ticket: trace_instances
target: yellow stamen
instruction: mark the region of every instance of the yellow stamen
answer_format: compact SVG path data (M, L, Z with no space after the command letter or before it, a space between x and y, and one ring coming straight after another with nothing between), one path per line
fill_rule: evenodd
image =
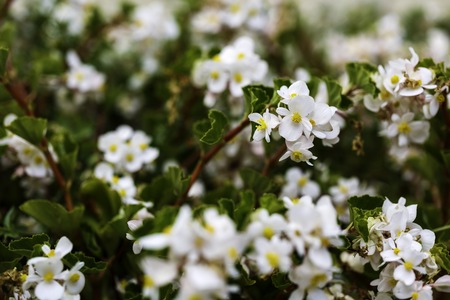
M144 275L144 287L147 288L152 288L155 284L155 283L152 277L148 275Z
M49 282L53 280L54 276L54 274L50 271L46 273L45 274L43 277L44 281Z
M266 256L267 261L268 261L270 266L274 268L278 267L279 263L279 257L277 253L273 252L267 252L265 256Z
M413 264L409 262L406 262L405 261L404 266L407 271L409 271L413 270Z
M397 75L393 75L390 80L391 80L392 85L393 84L397 84L399 81L399 76Z
M292 153L292 157L294 161L298 161L302 160L303 156L303 154L301 152L297 151L293 151Z
M305 186L308 181L308 178L306 177L301 177L297 182L298 186L303 187Z
M407 122L402 122L398 124L397 128L399 133L403 134L407 134L411 132L411 128Z
M74 283L78 281L80 279L80 275L77 273L75 273L71 275L69 279L70 281Z
M235 73L233 77L235 82L240 83L242 82L243 78L242 74L240 73Z
M274 234L274 233L273 229L269 227L265 227L263 230L263 234L265 238L266 237L268 239L270 239Z
M259 118L256 122L260 124L256 126L256 129L262 131L262 130L266 130L267 129L267 125L264 119L263 118Z
M295 123L300 123L302 120L302 118L298 112L294 112L291 118L291 120Z

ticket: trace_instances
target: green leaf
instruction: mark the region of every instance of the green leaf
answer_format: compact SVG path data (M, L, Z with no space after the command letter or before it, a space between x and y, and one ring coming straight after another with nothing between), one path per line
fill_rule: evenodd
M368 241L369 232L368 223L368 219L372 217L377 217L382 211L382 207L384 199L380 197L374 197L367 195L362 196L357 196L351 197L348 201L350 212L350 216L352 221L355 228L359 233L365 241Z
M0 273L2 273L7 270L11 269L17 266L18 262L20 261L23 256L21 254L11 250L2 243L0 241Z
M240 170L240 175L243 181L244 185L244 187L252 190L257 192L258 196L259 195L270 190L272 186L271 181L268 177L264 176L258 172L252 169L248 168L244 168Z
M219 207L219 212L222 214L226 214L231 218L235 217L234 216L235 205L233 201L233 200L227 198L223 198L218 201Z
M49 240L49 236L45 234L37 234L30 237L23 237L17 240L12 241L9 245L9 249L15 252L25 256L28 258L32 257L32 253L35 245L39 245L40 246L47 242L48 244Z
M78 262L84 262L84 266L82 267L81 272L87 275L88 274L94 274L105 270L107 266L107 263L102 261L96 261L95 258L88 256L81 252L76 252L74 253L70 253L65 256L64 255L63 262L70 268L71 268Z
M7 48L3 47L0 46L0 77L2 77L6 76L7 71L6 68L7 68L6 66L9 55L9 51Z
M248 222L251 214L254 212L255 208L255 196L253 191L251 190L247 190L240 193L240 201L236 208L234 212L234 219L237 225L238 229L243 229Z
M58 156L59 164L61 167L63 174L66 179L69 179L74 177L77 164L78 149L78 145L74 142L70 136L66 134L59 134L52 138L51 142Z
M271 278L273 285L277 288L281 290L283 290L291 286L292 284L288 278L287 273L275 272L277 273L272 274Z
M228 121L227 117L221 112L219 110L211 109L209 112L208 117L210 121L210 126L200 139L200 141L204 143L209 145L213 145L221 141L226 127L227 127Z
M20 210L34 218L48 228L55 232L62 233L69 233L78 230L84 211L84 206L78 206L69 212L61 205L47 200L30 200L19 206Z
M45 134L47 125L47 120L43 119L26 116L16 118L9 126L5 127L13 133L21 137L32 144L38 146L41 142Z
M114 191L104 182L96 178L91 178L85 181L84 181L80 189L80 193L83 199L84 203L90 203L95 206L95 212L98 218L104 222L108 221L118 214L119 210L122 205L121 197Z
M276 78L272 80L274 85L272 98L270 102L270 104L278 104L281 98L278 94L277 91L283 86L289 87L292 83L290 79L286 78Z
M181 196L186 190L188 186L190 181L190 177L185 177L184 174L183 170L182 170L178 167L169 167L166 173L164 174L165 178L167 178L171 185L175 196Z
M327 78L325 78L324 81L327 87L328 97L328 103L330 106L334 106L340 109L347 109L349 106L347 102L343 102L342 99L341 92L342 94L342 88L337 82L337 81Z
M267 193L263 195L262 195L259 200L260 207L265 208L270 214L275 213L281 212L281 211L285 210L284 204L283 203L275 194Z
M274 96L274 89L263 85L250 85L243 87L246 111L249 114L253 112L259 112L263 111L266 106L270 103Z
M436 263L448 273L450 273L450 257L449 252L447 248L444 244L440 243L436 243L430 251L432 255L435 259Z
M350 83L356 87L361 89L375 97L377 89L375 83L372 81L371 76L373 73L377 72L377 68L371 64L365 63L357 63L353 62L346 65L346 70L348 74Z

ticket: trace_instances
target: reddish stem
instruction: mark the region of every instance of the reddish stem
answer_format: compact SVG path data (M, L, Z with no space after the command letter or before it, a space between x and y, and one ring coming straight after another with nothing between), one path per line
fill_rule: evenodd
M175 204L176 206L180 206L185 200L190 189L199 176L204 167L223 147L231 140L241 132L244 128L250 124L249 118L246 118L236 127L231 130L225 135L220 143L216 145L208 151L205 155L201 157L191 175L191 179L190 180L189 185L182 197L179 198Z

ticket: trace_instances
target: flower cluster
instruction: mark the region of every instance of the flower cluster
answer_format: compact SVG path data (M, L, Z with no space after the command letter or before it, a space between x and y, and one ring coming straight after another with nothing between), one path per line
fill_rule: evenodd
M219 7L205 7L199 12L194 15L192 19L192 24L193 30L197 32L214 34L219 32L223 26L236 29L241 27L246 26L254 30L264 30L269 20L269 6L274 6L269 1L263 0L251 0L247 1L231 0L221 0Z
M79 270L84 266L84 262L78 262L69 270L64 270L64 266L62 258L72 251L73 245L69 239L64 236L58 242L54 250L47 245L42 245L42 252L47 256L39 257L34 257L28 260L28 274L25 279L22 286L24 294L37 297L35 298L42 300L80 299L79 293L83 290L85 283L85 279L84 274Z
M283 85L277 92L281 99L280 103L276 111L277 115L270 113L268 108L262 115L258 113L252 113L248 116L251 121L257 124L253 136L253 140L258 141L264 139L270 143L270 135L273 129L278 128L279 135L284 138L286 142L287 151L279 160L283 160L289 157L295 162L299 162L303 161L312 166L311 159L317 159L309 149L314 146L313 142L315 138L323 139L328 146L338 142L339 138L340 129L338 121L332 118L338 109L325 103L315 101L314 98L309 95L310 91L304 81L296 81L288 87Z
M435 243L435 233L423 228L414 222L417 212L417 205L405 206L406 200L401 197L397 203L392 203L388 198L384 201L381 213L377 216L368 218L369 241L359 240L355 241L354 245L359 251L362 256L368 259L375 270L382 268L379 279L375 280L370 284L377 287L381 295L389 299L392 294L399 299L432 299L433 277L440 271L433 256L430 252ZM445 277L437 281L436 289L445 290L444 285L450 285Z
M16 171L17 175L22 175L24 171L30 177L42 179L52 177L53 175L47 160L42 151L22 138L8 131L7 132L7 136L0 140L0 145L4 145L8 147L9 156L7 156L10 163L19 162L21 166ZM4 122L5 127L9 125L18 117L14 114L10 114L5 117ZM57 157L51 145L49 145L49 151L55 161L57 161Z
M69 69L67 76L67 81L66 83L67 87L81 93L94 92L98 92L102 90L105 82L105 75L98 72L92 65L83 64L77 54L73 51L68 51L66 58Z
M94 170L94 175L98 178L103 180L109 184L112 188L118 192L124 203L129 204L136 203L135 197L136 193L136 188L131 174L151 165L159 155L159 149L150 146L152 139L142 131L135 131L130 127L126 125L121 125L114 131L108 132L98 138L98 147L104 154L103 158L106 162L99 163ZM123 174L120 178L117 174Z
M231 44L226 46L216 55L211 59L205 60L198 63L195 68L193 73L194 81L199 85L207 85L208 94L205 98L205 104L211 106L215 104L215 100L211 101L211 99L215 99L215 95L223 92L229 85L229 91L233 97L239 97L243 96L243 92L242 87L254 82L262 80L266 74L268 69L267 63L260 58L254 51L254 43L252 39L248 37L240 37Z
M302 300L305 294L325 294L322 290L332 278L332 273L336 271L328 247L342 245L339 236L342 232L337 222L337 215L329 197L322 197L315 204L309 196L294 200L284 197L286 211L285 215L276 213L270 214L265 208L260 208L252 214L250 222L244 231L238 231L235 223L229 216L219 214L215 208L207 208L199 218L194 218L191 210L187 205L181 208L174 223L159 233L154 233L138 238L136 242L145 250L159 250L168 249L167 260L150 256L145 257L141 262L141 268L144 273L143 295L152 299L158 299L160 287L178 281L180 288L176 299L188 299L195 297L206 299L217 297L226 299L229 294L239 292L238 287L230 284L229 280L238 278L240 274L239 269L261 276L269 275L276 271L288 273L288 277L297 287L294 294ZM299 256L303 258L302 263L297 265L292 256Z
M404 158L408 153L410 144L422 144L428 139L430 126L429 122L423 119L429 119L436 115L439 108L439 103L445 99L441 92L434 92L437 86L434 83L434 72L430 69L423 67L418 67L419 58L414 50L410 47L411 59L399 59L390 61L386 67L379 66L377 73L373 75L373 79L380 92L375 99L370 95L364 96L364 104L367 109L376 112L382 111L387 115L387 120L382 124L383 128L380 134L392 140L391 152L395 157Z

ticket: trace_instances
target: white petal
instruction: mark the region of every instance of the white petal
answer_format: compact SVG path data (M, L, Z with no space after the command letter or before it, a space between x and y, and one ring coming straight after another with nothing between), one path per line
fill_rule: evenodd
M53 280L49 282L43 281L38 284L35 289L35 294L39 299L52 300L57 300L61 298L63 296L64 292L64 287L60 285L60 284Z

